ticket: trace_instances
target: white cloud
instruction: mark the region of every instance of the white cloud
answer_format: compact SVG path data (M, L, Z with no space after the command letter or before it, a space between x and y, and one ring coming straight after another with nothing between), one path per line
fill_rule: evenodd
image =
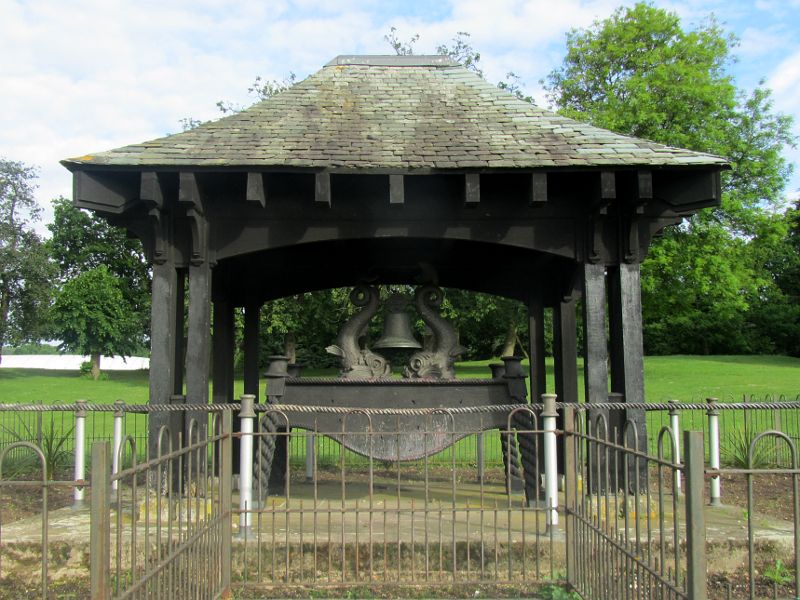
M7 58L0 63L0 155L41 166L40 188L37 197L44 205L54 196L71 194L70 174L57 163L60 159L137 142L180 130L178 119L189 116L204 119L220 116L214 105L219 99L248 104L247 88L256 75L282 79L290 70L304 77L338 54L391 52L383 37L394 24L403 38L420 33L419 51L434 51L437 44L448 43L457 31L469 31L474 47L482 52L482 64L490 82L501 80L509 70L518 73L541 104L544 96L537 82L561 61L567 29L585 26L612 13L620 0L451 0L451 4L371 0L345 0L335 3L324 0L243 0L233 3L223 0L140 0L134 3L117 0L37 0L0 0L0 55ZM769 83L775 90L776 104L787 112L797 112L796 91L800 75L800 55L787 57L770 77ZM720 12L728 5L719 0L694 0L662 4L695 21L716 7ZM767 27L751 23L744 37L755 51L770 41ZM730 14L744 11L747 3L733 3Z

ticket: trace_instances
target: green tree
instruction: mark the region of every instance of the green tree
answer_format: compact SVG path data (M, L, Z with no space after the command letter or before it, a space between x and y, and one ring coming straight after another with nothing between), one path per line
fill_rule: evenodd
M141 345L140 324L135 316L127 308L120 281L104 264L84 271L64 283L55 300L53 308L53 325L55 333L61 341L61 349L90 355L92 365L91 372L94 380L100 376L100 356L129 355Z
M36 169L19 162L0 159L0 361L2 357L2 347L6 344L14 344L41 339L45 330L51 290L52 269L39 237L33 229L33 224L40 218L40 209L33 196Z
M149 332L150 300L150 271L141 242L128 236L127 232L122 228L111 225L103 218L94 213L76 207L67 199L59 198L53 201L53 222L47 225L52 237L46 242L47 250L58 268L61 282L65 282L87 271L105 265L110 273L116 277L123 297L123 307L138 324L137 339L143 340Z
M550 73L544 82L550 100L564 115L627 134L727 157L733 169L723 174L723 196L720 208L702 212L678 227L669 229L652 246L649 258L642 265L646 348L652 352L737 352L766 350L751 318L753 309L781 294L759 255L781 237L773 214L780 209L790 168L782 154L784 146L794 144L790 118L773 112L769 91L760 86L749 94L737 89L728 70L736 43L711 17L694 30L684 30L677 15L643 2L618 9L610 17L582 30L572 30L567 36L567 52L561 66Z

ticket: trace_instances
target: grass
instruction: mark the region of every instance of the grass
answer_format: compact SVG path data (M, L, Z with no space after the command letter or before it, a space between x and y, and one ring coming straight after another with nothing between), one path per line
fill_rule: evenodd
M800 359L780 356L676 356L645 357L645 393L648 402L664 402L670 399L677 399L684 402L702 402L706 397L714 396L726 401L741 400L743 395L785 397L793 399L800 393ZM135 404L147 402L148 394L148 374L144 371L111 371L105 380L93 381L73 371L49 371L29 369L1 369L0 374L0 403L16 403L71 404L80 399L101 403L113 403L117 398ZM460 377L489 377L488 361L458 363L457 372ZM548 389L553 389L554 382L552 358L548 358L546 366ZM322 370L309 370L304 374L316 376L335 376L335 369ZM582 361L579 361L579 396L583 399ZM243 384L240 376L235 383L235 395L242 393Z
M760 398L769 395L776 399L781 395L794 400L800 392L800 359L780 356L657 356L645 358L646 398L648 402L665 402L671 398L686 402L703 402L706 397L713 396L723 401L741 401L744 395ZM148 373L143 371L110 371L106 379L94 381L72 371L50 371L27 369L1 369L0 374L0 403L72 404L80 398L95 403L113 403L117 398L131 404L146 403L148 396ZM112 414L91 413L87 429L91 437L106 437L112 434ZM458 363L457 372L460 377L489 377L488 361ZM474 460L475 438L467 438L456 445L457 462ZM682 428L704 428L706 419L704 411L691 411L682 415ZM648 424L653 452L656 433L667 422L665 413L648 413ZM722 432L738 430L742 424L741 413L724 412L721 418ZM494 459L500 454L497 436L487 436L486 445L487 462ZM129 426L134 425L138 435L145 433L144 416L128 414ZM329 455L332 460L338 460L337 444L331 443L320 448L319 458ZM548 389L554 389L553 361L549 357L546 364ZM336 376L335 369L323 370L307 370L307 376ZM294 436L295 458L304 454L301 436ZM235 396L243 393L243 382L240 376L235 382ZM579 396L583 399L582 364L579 364ZM73 423L72 418L63 420L65 432ZM450 454L446 452L440 459L450 461ZM10 414L0 415L0 420L11 418ZM800 429L796 416L793 425ZM762 418L773 418L765 413Z

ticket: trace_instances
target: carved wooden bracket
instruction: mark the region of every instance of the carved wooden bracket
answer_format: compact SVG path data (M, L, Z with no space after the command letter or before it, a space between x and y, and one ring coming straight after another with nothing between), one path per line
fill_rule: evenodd
M152 208L148 213L148 218L151 224L153 235L152 255L151 259L154 264L165 264L171 257L171 235L170 227L171 219L169 215L159 208Z
M602 243L602 239L609 207L611 203L616 197L616 177L614 172L606 171L600 172L598 198L594 201L589 218L589 251L587 254L587 261L592 264L600 263L601 257L600 251Z
M189 222L191 237L191 252L189 258L190 264L197 266L201 265L208 260L209 237L208 233L209 227L204 208L204 198L196 173L182 172L179 176L179 190L178 197L179 203L187 206L186 213Z
M186 210L186 215L189 220L191 235L191 253L189 259L190 263L195 266L202 265L208 258L208 222L204 214L196 208L190 208Z

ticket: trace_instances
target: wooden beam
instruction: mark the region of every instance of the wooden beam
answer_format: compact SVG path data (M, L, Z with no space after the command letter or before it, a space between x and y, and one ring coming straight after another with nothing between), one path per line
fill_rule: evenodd
M389 198L390 206L398 207L403 205L405 201L404 188L404 175L389 175Z
M151 171L142 171L140 181L140 198L152 206L158 208L163 208L165 201L164 191L158 173Z
M600 174L600 198L603 200L616 199L616 174L612 171L602 171Z
M183 204L187 204L199 209L202 209L203 200L199 183L196 174L192 172L181 172L179 175L179 182L178 201Z
M653 191L652 172L648 170L637 171L638 187L637 196L639 200L653 199Z
M540 206L547 202L548 198L547 173L537 172L532 174L531 179L531 191L529 201L530 204L534 206Z
M656 172L654 179L654 187L657 188L658 197L663 199L671 205L679 208L685 206L693 211L703 207L718 205L721 198L721 189L720 172L710 172L706 171L694 172L673 172Z
M246 201L251 202L256 202L260 204L263 209L266 205L266 199L267 193L264 173L248 172L247 175Z
M471 173L465 175L464 200L464 205L467 207L473 208L478 206L480 202L480 175Z
M119 214L125 211L131 203L139 199L140 193L140 176L136 173L122 173L102 174L83 171L76 171L73 175L73 201L77 206L114 214Z
M331 206L331 191L330 172L324 171L315 174L315 202L319 205Z

